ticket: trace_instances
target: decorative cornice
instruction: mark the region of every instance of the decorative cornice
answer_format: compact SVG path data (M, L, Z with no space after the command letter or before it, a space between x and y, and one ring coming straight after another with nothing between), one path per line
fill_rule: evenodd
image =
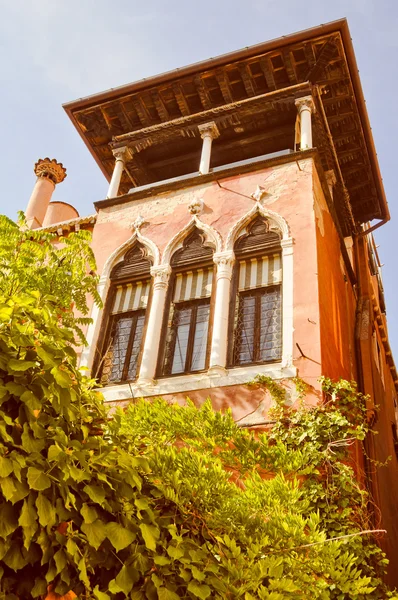
M55 184L61 183L65 179L67 175L66 170L62 163L58 163L55 159L51 159L47 157L37 161L34 166L34 172L38 178L45 178L50 180Z

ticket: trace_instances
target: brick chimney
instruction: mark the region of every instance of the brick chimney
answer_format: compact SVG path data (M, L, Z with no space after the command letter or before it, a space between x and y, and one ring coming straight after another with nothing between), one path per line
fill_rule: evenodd
M39 159L34 168L37 179L30 198L25 214L27 220L28 228L33 229L38 228L42 226L52 195L56 185L64 180L66 176L66 170L61 163L59 163L54 159L44 158L46 159Z

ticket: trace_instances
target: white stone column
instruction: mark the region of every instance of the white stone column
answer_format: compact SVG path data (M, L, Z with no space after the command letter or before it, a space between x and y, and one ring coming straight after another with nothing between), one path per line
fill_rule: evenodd
M212 143L213 139L215 139L220 135L217 126L213 121L209 123L203 124L198 126L199 131L202 139L203 140L201 157L199 170L200 174L209 174Z
M171 268L168 264L151 268L151 274L153 278L153 286L152 299L150 307L140 369L137 384L139 386L144 386L153 385L155 377L164 313L166 297Z
M293 335L294 327L293 316L294 312L293 301L293 290L294 286L293 277L293 238L286 238L281 240L282 254L282 320L283 324L282 329L282 351L283 349L282 364L283 367L290 367L292 364L293 350Z
M226 375L226 369L228 334L229 315L230 293L231 282L234 260L234 253L231 251L217 252L212 256L217 269L216 278L215 306L214 311L210 358L209 375Z
M115 148L117 149L112 150L113 155L114 155L116 160L112 176L107 195L107 198L113 198L117 196L119 191L120 183L122 175L125 165L127 154L127 147Z
M299 114L300 120L300 150L305 150L313 147L312 138L312 114L315 110L315 106L313 101L312 96L307 96L300 98L296 99L295 104L297 108Z

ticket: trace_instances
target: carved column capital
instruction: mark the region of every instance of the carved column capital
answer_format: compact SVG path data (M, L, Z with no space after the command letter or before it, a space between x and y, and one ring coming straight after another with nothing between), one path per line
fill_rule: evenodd
M315 110L315 105L312 96L306 96L304 97L298 98L295 100L295 104L299 113L300 115L302 111L307 110L314 114Z
M213 261L217 267L217 271L216 276L217 280L224 278L231 279L233 270L233 266L235 259L235 254L231 251L224 251L222 252L218 252L213 254Z
M212 140L217 138L220 134L217 126L215 122L211 122L203 124L202 124L198 126L198 129L202 139L206 137L210 137Z
M169 279L171 273L171 269L170 265L160 265L162 266L151 267L151 275L154 279L153 286L154 284L154 289L158 289L167 288Z
M116 161L120 161L124 164L126 161L128 152L128 148L129 147L125 146L124 147L120 147L112 149L112 153L116 160Z

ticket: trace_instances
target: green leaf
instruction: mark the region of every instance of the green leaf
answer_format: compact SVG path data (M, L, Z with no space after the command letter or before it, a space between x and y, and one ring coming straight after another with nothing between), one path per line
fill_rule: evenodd
M53 461L58 460L60 452L61 454L62 452L62 450L55 444L54 444L49 447L47 456L49 461Z
M29 467L27 475L28 483L31 488L35 490L41 491L46 489L51 486L51 481L49 477L42 471L34 467Z
M159 600L178 600L181 598L176 593L172 591L165 587L161 587L157 590L158 592L158 596Z
M33 361L29 361L14 359L10 359L8 362L8 367L10 370L17 371L25 371L29 369L29 368L36 367L37 363Z
M197 583L197 582L193 580L191 581L190 581L187 588L189 592L190 592L202 600L206 600L210 595L211 594L211 590L209 586L202 584Z
M42 407L42 402L34 395L32 391L28 390L26 390L21 396L20 398L31 411L36 410L40 410Z
M98 513L97 510L86 503L83 503L81 510L81 515L82 515L85 522L89 524L94 522L98 517Z
M61 572L67 564L68 560L66 555L63 549L61 547L54 555L54 559L56 566L57 570L57 574Z
M56 512L53 504L49 501L47 497L40 493L39 493L36 500L36 505L38 512L39 518L39 522L43 527L52 526L56 524Z
M104 489L98 486L90 485L86 485L83 489L93 502L102 505L105 499L106 495L106 493Z
M46 593L47 589L47 584L46 580L39 577L38 576L35 580L35 584L30 593L31 593L32 598L36 598L42 596Z
M119 572L115 580L116 584L120 589L123 592L127 595L131 590L135 582L138 580L139 576L136 570L132 567L127 567L124 565Z
M57 365L57 362L52 355L45 350L41 345L36 348L37 354L39 357L44 363L47 366L53 367Z
M206 575L201 572L196 566L192 565L191 568L192 574L195 579L201 582L205 580L206 576Z
M34 507L31 503L29 498L24 500L22 508L18 522L19 525L23 527L34 527L36 524L37 513Z
M106 537L106 531L105 524L99 519L98 519L92 523L83 523L81 526L81 530L85 533L90 544L97 550Z
M99 590L98 584L94 589L93 591L94 595L97 600L111 600L111 597L107 594Z
M51 373L54 377L55 380L59 386L63 388L70 388L73 382L69 374L65 369L63 366L63 368L56 366L51 369Z
M11 498L10 497L10 501L14 504L18 502L27 496L29 495L30 489L25 481L21 482L17 481L19 480L14 480L14 484L15 492Z
M11 460L2 456L0 456L0 477L8 477L13 471L13 465Z
M140 527L143 538L148 549L155 551L156 549L156 541L159 537L159 530L155 526L144 523L141 523L139 527Z
M11 570L17 571L27 565L27 560L23 556L19 546L15 541L3 559L3 561Z
M178 560L184 556L184 551L180 548L172 546L170 546L167 548L167 552L171 558Z
M22 441L22 445L24 449L29 454L42 451L45 445L45 441L41 439L35 439L31 434L28 426L26 422L24 425L24 431L21 437Z
M171 564L171 560L168 558L162 555L160 555L154 557L154 562L156 565L163 566Z
M115 549L119 551L127 547L133 542L136 537L135 533L125 528L121 525L115 522L110 522L106 524L106 535L109 540Z
M0 478L0 484L1 490L3 495L6 500L11 500L16 491L16 488L14 483L14 479L10 477Z

